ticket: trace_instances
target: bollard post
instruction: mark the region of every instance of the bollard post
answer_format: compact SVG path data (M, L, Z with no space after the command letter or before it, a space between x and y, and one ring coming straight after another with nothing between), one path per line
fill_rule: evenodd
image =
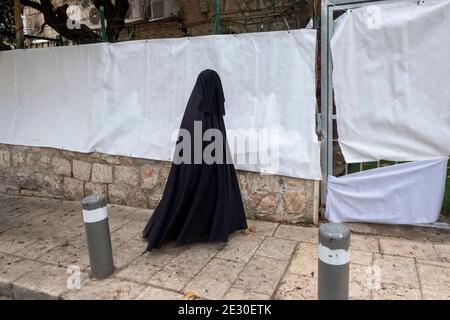
M91 273L94 278L101 279L105 278L114 272L114 265L112 251L107 210L105 197L102 195L95 195L93 194L86 197L82 200L83 213L83 217L85 225L87 246L89 254Z
M350 239L350 230L343 224L327 223L321 225L319 229L318 260L318 300L348 300L349 294L349 265L350 257L349 253Z

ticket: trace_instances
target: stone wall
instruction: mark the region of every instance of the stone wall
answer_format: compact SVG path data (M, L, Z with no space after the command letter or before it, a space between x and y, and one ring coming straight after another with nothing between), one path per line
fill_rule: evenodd
M110 203L153 209L160 200L170 168L170 162L109 155L96 152L86 154L49 148L18 146L0 144L0 193L71 200L79 200L91 193L104 193ZM298 179L273 175L263 175L253 172L237 171L247 216L266 220L292 223L317 222L319 185L317 181Z

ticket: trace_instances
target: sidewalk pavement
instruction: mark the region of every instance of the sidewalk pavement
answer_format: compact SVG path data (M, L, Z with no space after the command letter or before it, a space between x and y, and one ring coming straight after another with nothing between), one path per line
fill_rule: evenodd
M290 225L250 220L249 225L255 227L252 233L237 232L231 236L228 243L202 243L177 247L169 244L160 250L144 253L146 244L140 237L142 229L153 211L121 206L109 206L109 218L116 272L106 280L89 279L89 260L85 244L84 231L80 202L75 202L37 198L25 198L0 195L0 296L18 299L181 299L186 292L194 291L200 299L317 299L317 228ZM350 299L450 299L450 232L428 228L364 225L352 225L350 280ZM80 278L79 289L76 280Z

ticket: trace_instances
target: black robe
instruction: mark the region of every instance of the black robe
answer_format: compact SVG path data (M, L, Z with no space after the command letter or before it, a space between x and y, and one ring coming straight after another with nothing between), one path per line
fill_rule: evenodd
M226 132L223 118L224 112L224 96L219 75L214 70L204 70L199 75L190 97L182 120L180 129L188 130L192 138L192 153L194 152L194 121L201 121L203 134L207 129L219 129L224 138L222 146L224 161L217 163L207 164L201 156L201 163L195 164L193 154L189 155L190 163L181 163L173 161L162 198L145 228L142 235L148 242L148 252L154 248L160 248L162 244L168 241L175 241L177 245L199 241L213 241L226 242L230 233L247 227L244 209L234 166L231 161L226 162L226 154L229 150L226 140ZM202 151L208 143L202 142ZM179 135L178 142L182 141Z

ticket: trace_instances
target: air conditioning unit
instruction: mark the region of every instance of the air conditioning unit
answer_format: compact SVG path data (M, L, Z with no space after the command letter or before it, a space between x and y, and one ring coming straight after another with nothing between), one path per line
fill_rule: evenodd
M97 8L93 6L87 7L83 7L79 5L70 5L67 10L67 14L69 18L75 21L79 21L80 24L83 24L93 30L101 28L100 20L100 16L99 12Z
M145 12L146 4L147 0L128 0L129 6L129 8L125 17L125 23L130 23L136 21L143 20L145 17Z
M99 10L95 7L91 7L83 10L85 10L86 19L85 17L84 21L82 18L82 23L83 23L91 29L101 29L100 14ZM106 25L106 20L105 23Z
M177 14L178 9L176 5L176 1L174 0L148 0L147 3L147 15L150 21L152 20L156 20L169 17L176 16Z

